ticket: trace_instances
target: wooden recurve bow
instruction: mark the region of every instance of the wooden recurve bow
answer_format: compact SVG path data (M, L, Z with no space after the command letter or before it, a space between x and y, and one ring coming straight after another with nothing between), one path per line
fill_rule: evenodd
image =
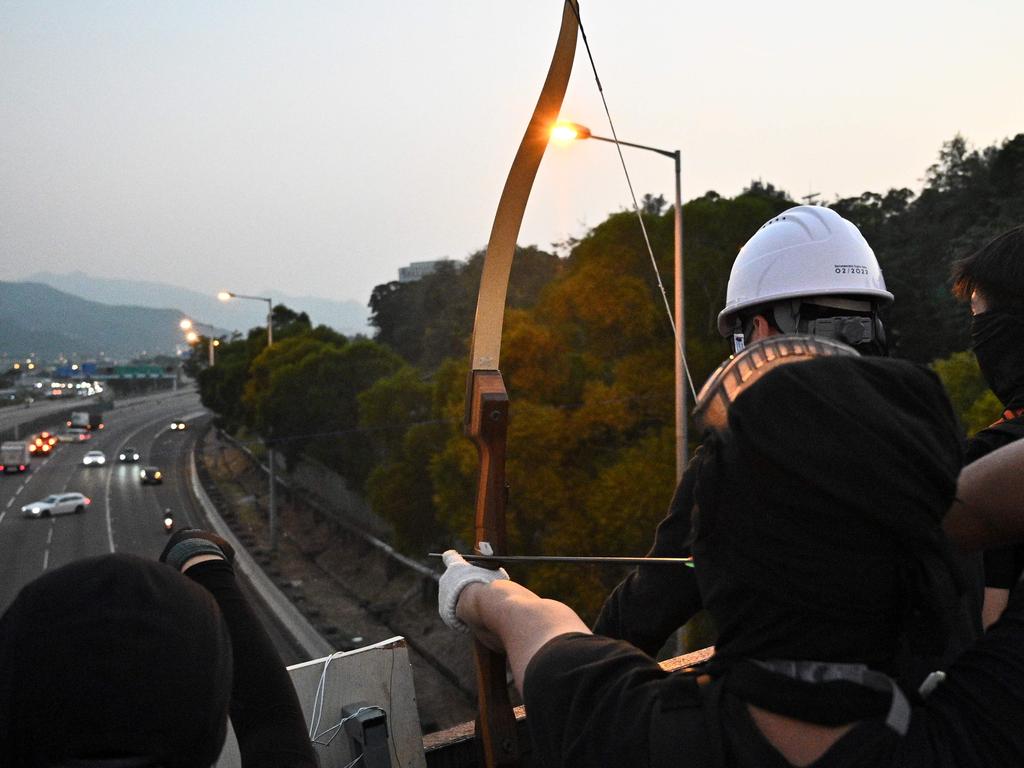
M484 261L473 332L471 366L467 388L466 434L477 444L480 462L475 518L475 551L480 554L506 554L505 502L506 498L505 465L509 399L499 368L500 345L508 282L518 234L529 195L565 94L576 51L578 0L564 0L559 36L545 83L508 175L493 222ZM505 655L494 653L474 639L474 650L478 696L477 734L487 768L518 765L520 755L514 714L508 695Z

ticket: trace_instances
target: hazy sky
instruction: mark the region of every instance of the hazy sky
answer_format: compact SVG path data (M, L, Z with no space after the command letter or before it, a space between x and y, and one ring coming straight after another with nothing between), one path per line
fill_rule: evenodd
M17 279L42 269L164 281L207 291L270 289L365 302L373 285L395 279L397 268L411 261L465 256L484 245L504 178L543 82L561 15L560 0L398 0L394 2L155 2L0 0L0 279ZM1022 0L822 2L582 0L583 18L621 139L684 151L684 198L713 190L732 196L755 177L801 196L812 190L830 197L918 184L942 143L959 131L978 147L1024 132L1024 55L1020 47L1024 8ZM592 227L629 200L613 147L596 142L549 148L528 207L520 242L546 246ZM581 45L562 115L607 135L599 97ZM672 161L649 153L626 154L638 191L671 194Z

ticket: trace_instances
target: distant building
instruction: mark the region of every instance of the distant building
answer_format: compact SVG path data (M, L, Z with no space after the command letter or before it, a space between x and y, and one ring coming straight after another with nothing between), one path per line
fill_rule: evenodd
M399 268L398 273L398 280L402 283L413 282L435 272L441 264L446 262L446 260L439 260L412 262L408 266Z

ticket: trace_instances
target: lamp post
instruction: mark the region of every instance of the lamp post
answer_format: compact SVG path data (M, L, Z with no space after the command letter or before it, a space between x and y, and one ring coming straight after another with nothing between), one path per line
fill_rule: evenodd
M269 483L268 507L269 547L271 551L276 553L277 545L276 483L275 466L275 455L270 438L263 438L267 450ZM267 339L268 347L273 344L272 323L272 299L268 297L262 297L239 294L228 291L220 291L217 295L218 299L226 302L232 299L245 299L263 301L267 302Z
M262 301L267 302L267 330L268 346L271 346L273 342L272 323L272 299L268 297L263 297L239 294L228 291L221 291L217 294L217 298L225 302L235 299L244 299Z
M179 326L185 333L186 341L191 344L197 343L201 337L193 329L197 326L204 327L212 331L216 331L215 327L211 325L194 321L189 318L184 318L180 321ZM220 340L211 336L207 336L208 356L208 365L212 368L215 364L215 348L220 345Z
M590 139L653 152L673 159L675 177L674 232L674 312L677 338L675 346L675 431L676 453L676 481L681 480L687 461L687 410L686 373L682 351L685 347L685 324L683 292L683 239L681 185L681 150L666 150L644 145L595 135L586 127L575 123L559 122L552 129L551 135L556 141L567 142L575 140Z

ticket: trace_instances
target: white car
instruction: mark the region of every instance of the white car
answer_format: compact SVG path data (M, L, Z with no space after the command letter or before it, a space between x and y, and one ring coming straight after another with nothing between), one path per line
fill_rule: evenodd
M105 454L101 451L95 450L91 450L86 453L83 458L82 463L84 466L99 465L103 466L106 462Z
M83 512L92 500L80 493L71 492L51 495L42 500L30 503L21 508L23 516L36 518L49 516L58 514L77 513Z

